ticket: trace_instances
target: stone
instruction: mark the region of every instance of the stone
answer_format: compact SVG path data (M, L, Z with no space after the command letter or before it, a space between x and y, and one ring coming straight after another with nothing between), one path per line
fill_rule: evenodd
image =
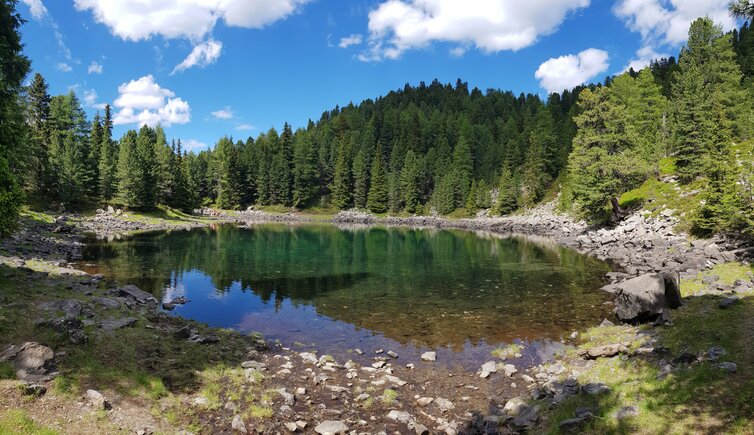
M106 410L110 408L110 405L104 396L100 392L91 389L86 391L85 396L88 403L98 410Z
M306 388L302 387L300 387L296 389L296 395L303 396L305 396L307 392Z
M598 395L610 392L611 391L610 387L603 383L589 383L582 385L581 389L585 393L589 395Z
M387 354L391 357L395 359L399 358L398 357L398 354L396 352L392 351L388 351Z
M585 359L596 359L604 357L610 357L621 354L630 354L630 349L623 344L619 343L609 345L601 346L579 351L580 356Z
M141 304L144 304L148 302L156 304L158 302L153 295L144 291L133 285L127 285L119 288L119 295L126 297L131 297Z
M285 423L285 426L288 431L292 433L296 432L298 431L298 427L295 422L287 422L289 423Z
M295 403L295 396L292 394L288 392L284 388L278 390L278 394L283 397L285 404L289 406L293 406Z
M114 319L106 319L101 321L100 326L101 329L107 332L113 331L134 325L139 319L132 317L124 317L126 318Z
M100 297L94 297L90 300L96 304L101 306L107 309L115 309L120 308L121 304L118 300L110 298Z
M512 416L518 416L524 408L529 406L523 398L518 397L508 400L504 406L503 410L507 415Z
M614 418L618 420L622 420L631 417L638 416L639 412L637 407L632 405L633 406L626 406L621 408L613 414Z
M481 368L479 374L480 378L487 378L489 377L491 373L493 373L497 372L497 365L494 361L491 361L484 363Z
M163 309L167 311L171 311L175 309L176 307L176 305L172 303L163 303L162 306Z
M528 430L532 429L538 420L539 416L536 409L531 407L526 406L526 407L522 409L518 416L514 418L508 423L508 427L512 430L518 432L528 431Z
M314 354L307 352L303 352L299 354L303 361L306 363L314 365L318 364L318 360Z
M673 309L679 307L682 302L679 287L679 273L651 273L628 280L616 285L618 289L615 293L615 313L620 320L628 322L643 322L653 320L667 308Z
M720 300L719 304L719 308L724 309L726 309L734 305L739 301L739 297L727 297Z
M421 424L415 423L414 426L414 430L416 434L417 435L429 435L430 431L427 427Z
M697 355L687 352L683 352L671 361L672 365L676 366L684 364L691 364L697 361L698 359Z
M454 404L450 401L446 399L442 398L437 398L433 401L438 407L442 413L449 411L455 408Z
M722 356L723 356L727 355L727 351L724 349L720 347L711 347L707 352L707 359L711 361L716 361Z
M20 345L12 345L6 348L0 355L0 361L6 361L11 363L19 380L34 382L41 382L46 381L54 377L53 372L55 368L54 359L54 353L52 349L35 342L26 342Z
M510 364L505 364L503 367L504 373L506 377L511 377L516 373L518 372L517 368L514 365Z
M572 431L578 430L582 426L589 420L585 417L574 417L561 421L559 424L560 429L567 432Z
M69 331L69 335L68 338L70 343L76 345L86 344L88 341L88 337L84 331L79 329L74 329L76 330Z
M242 368L247 369L252 369L256 371L263 371L267 370L267 365L264 363L259 362L255 361L244 361L241 365Z
M731 362L721 362L716 364L715 363L715 367L722 370L726 371L730 373L735 373L737 370L737 366L735 363Z
M242 415L237 414L233 417L231 425L232 430L237 432L244 433L248 433L248 431L244 422L241 416Z
M66 317L75 317L81 315L82 311L82 304L77 300L71 299L66 300L60 300L49 302L42 303L39 308L49 311L62 311Z
M608 327L615 326L615 324L609 320L607 319L603 319L599 326L602 327Z
M47 392L47 388L45 386L37 384L27 384L23 386L24 394L28 396L39 397L43 395Z
M341 421L334 421L328 420L321 423L314 428L314 430L317 434L324 435L339 435L344 434L348 432L348 426Z
M436 360L436 352L430 351L429 352L425 352L421 355L421 359L424 361L431 362L435 362Z
M193 405L203 407L203 406L207 406L209 404L209 400L207 398L203 397L197 397L192 400Z
M389 419L400 423L409 424L412 420L412 416L408 412L395 410L391 410L386 417Z
M434 400L433 398L429 397L421 397L416 400L418 405L423 406L427 406L433 402Z

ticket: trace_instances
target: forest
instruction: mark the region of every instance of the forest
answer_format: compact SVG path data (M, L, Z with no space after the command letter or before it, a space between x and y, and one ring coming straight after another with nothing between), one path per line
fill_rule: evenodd
M289 124L243 140L222 136L211 150L185 152L179 139L168 139L162 126L143 126L114 139L110 106L89 120L75 92L51 97L46 79L37 73L24 85L32 64L23 54L19 28L23 21L13 9L13 2L3 2L0 42L2 75L0 136L4 137L0 161L0 180L2 187L0 229L10 231L22 203L69 211L83 211L111 205L147 211L161 204L187 211L206 206L230 210L275 205L298 208L363 209L372 212L471 216L484 209L495 215L509 214L559 195L560 207L597 223L621 217L624 212L617 201L621 194L660 174L662 165L671 165L682 183L700 186L703 204L693 221L699 233L746 230L754 219L754 170L751 140L754 124L754 34L748 24L726 34L708 18L700 18L690 26L688 42L678 56L657 60L641 71L630 70L599 83L551 94L544 100L538 95L472 88L459 79L454 85L431 81L391 92L384 96L324 112L316 121L294 131Z

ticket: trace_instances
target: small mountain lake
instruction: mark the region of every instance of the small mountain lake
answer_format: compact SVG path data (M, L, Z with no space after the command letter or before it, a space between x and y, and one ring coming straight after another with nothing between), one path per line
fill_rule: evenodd
M547 242L525 238L450 230L310 225L267 224L244 228L228 225L200 229L140 234L113 241L89 240L84 253L83 270L102 274L119 284L133 284L156 295L164 303L182 295L191 301L168 313L243 332L260 332L269 340L300 351L316 349L320 354L330 354L342 361L348 358L359 359L353 349L362 349L369 359L377 349L396 351L404 363L418 360L422 351L437 350L438 363L478 368L480 363L490 359L490 351L507 344L522 343L526 350L523 358L536 362L559 347L559 341L573 331L598 324L601 319L611 315L607 295L598 290L610 265Z

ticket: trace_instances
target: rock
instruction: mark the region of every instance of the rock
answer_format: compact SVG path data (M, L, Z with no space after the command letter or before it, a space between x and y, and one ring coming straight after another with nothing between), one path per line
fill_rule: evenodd
M450 401L446 399L442 398L437 398L433 401L438 407L442 413L446 412L455 408L454 404Z
M298 355L302 358L303 362L314 365L318 364L318 360L314 354L307 352L302 352Z
M139 319L132 317L124 317L126 318L114 319L106 319L101 321L100 328L105 331L109 332L113 331L134 325Z
M621 408L612 415L618 420L622 420L626 418L637 416L639 413L637 406L627 406Z
M610 392L611 391L610 387L603 383L586 383L581 388L583 392L589 395L598 395Z
M433 398L429 397L421 397L416 400L418 405L423 406L427 406L433 402L434 400Z
M110 408L110 405L104 396L100 392L91 389L86 391L85 396L88 403L98 410L106 410Z
M185 325L174 332L173 335L176 339L187 339L194 333L191 328L187 325Z
M417 435L429 435L430 431L427 427L421 424L415 423L414 426L414 430L416 434Z
M68 338L70 343L76 345L86 344L88 342L88 338L84 331L79 329L69 331L69 335Z
M702 283L706 285L709 285L715 283L720 280L720 276L718 275L711 275L707 276L702 277Z
M715 367L722 370L732 373L735 373L737 370L737 366L735 363L731 362L722 362L715 364Z
M537 410L534 408L526 406L527 407L522 408L518 416L517 416L508 423L508 427L512 430L518 432L528 431L533 428L539 418Z
M287 422L289 423L285 423L285 426L288 431L292 433L296 432L298 431L298 427L295 422Z
M560 429L567 432L578 430L582 426L589 420L585 417L575 417L571 418L561 421L559 424Z
M241 367L247 369L253 369L256 371L264 371L267 369L267 365L264 363L259 362L255 361L246 361L242 362Z
M43 309L49 311L62 311L66 317L75 317L81 315L82 309L82 304L77 300L71 299L66 300L61 300L43 303L39 307Z
M411 422L413 418L408 412L403 411L391 410L386 417L389 419L401 423L407 424Z
M399 358L398 357L398 354L396 352L392 351L388 351L387 354L391 357L395 359Z
M698 359L697 355L687 352L683 352L678 356L671 361L672 365L676 366L684 364L691 364L697 361Z
M707 352L707 359L711 361L716 361L722 356L723 356L727 355L727 351L724 349L720 347L711 347Z
M529 406L523 398L518 397L508 400L504 406L503 410L507 415L512 416L518 416L524 409Z
M192 403L194 404L192 405L203 407L203 406L207 406L209 404L209 400L207 398L203 397L200 396L193 399Z
M620 354L629 354L630 350L623 344L620 343L602 346L601 346L579 351L580 356L585 359L595 359L603 357L611 357Z
M424 352L421 356L422 361L435 362L436 360L436 352L432 351L428 352Z
M41 382L46 381L54 377L54 372L55 367L53 350L36 342L26 342L20 345L12 345L6 348L0 355L0 361L6 361L11 363L16 373L16 377L20 380L32 382Z
M176 305L172 303L163 303L162 306L163 309L167 311L171 311L175 309Z
M237 432L244 433L248 433L246 426L241 416L242 415L237 414L233 417L231 425L232 430Z
M314 428L315 432L321 435L339 435L344 434L348 432L348 426L341 421L332 421L328 420L321 423Z
M288 392L284 388L278 390L278 394L282 396L286 405L290 406L294 406L295 402L295 396L292 394Z
M678 284L679 278L677 273L669 274L652 273L640 276L617 284L618 290L616 291L615 306L616 315L620 320L628 322L641 322L653 320L667 308L678 308L681 304L681 298Z
M111 298L99 297L94 297L90 300L96 304L101 306L107 309L115 309L120 308L121 304L120 302L116 300Z
M144 291L133 285L127 285L119 288L119 295L127 297L131 297L141 304L144 304L148 302L156 304L158 302L153 295Z
M489 377L491 373L493 373L497 372L497 365L494 361L490 361L483 364L479 373L480 378L487 378Z
M599 326L602 327L608 327L615 326L615 324L609 320L607 319L603 319Z
M27 384L23 386L24 394L30 396L39 397L43 395L47 392L47 388L45 386L37 384Z
M736 304L739 300L739 298L734 296L735 297L727 297L720 300L719 304L719 308L724 309L726 309Z
M506 377L511 377L516 373L518 372L517 368L514 365L510 364L505 364L503 367L504 373Z

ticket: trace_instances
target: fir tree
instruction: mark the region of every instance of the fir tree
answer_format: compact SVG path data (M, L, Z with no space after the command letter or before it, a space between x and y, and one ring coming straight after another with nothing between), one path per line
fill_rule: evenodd
M406 154L400 176L400 191L404 208L409 213L414 213L417 211L419 204L420 187L419 186L420 168L419 159L413 150L409 150Z
M126 207L135 207L139 205L138 191L137 156L136 145L138 134L133 130L129 130L120 140L117 164L117 201L122 205Z
M518 189L513 175L507 163L506 163L501 174L498 188L499 190L497 201L495 207L495 214L502 215L506 215L515 211L518 207Z
M49 196L48 187L52 181L52 175L49 168L50 124L50 107L51 97L48 93L48 85L41 73L36 73L27 92L27 121L30 127L29 150L27 159L28 169L26 173L26 184L28 189L37 196Z
M351 151L351 141L344 137L341 141L337 162L335 167L335 171L332 190L333 200L333 204L340 209L345 209L350 207L352 203L352 198L353 188L350 157Z
M389 198L388 181L388 177L383 164L379 146L378 151L373 159L367 205L368 209L375 213L384 213L387 211Z
M354 206L360 209L364 209L367 207L367 203L369 186L369 169L364 151L360 150L354 159L352 172L354 177Z
M218 159L219 165L217 202L217 206L223 209L234 210L240 208L241 194L239 180L240 169L237 150L231 139L224 137L216 144L215 151Z
M117 170L118 154L117 143L112 140L112 121L110 104L105 106L105 113L102 125L102 139L100 143L100 158L98 165L99 181L98 179L99 194L102 201L108 202L116 195L118 182L117 177Z
M311 139L309 135L304 132L295 143L294 156L293 179L293 206L300 208L307 206L311 201L316 193L316 184L317 180L316 165L316 153Z

